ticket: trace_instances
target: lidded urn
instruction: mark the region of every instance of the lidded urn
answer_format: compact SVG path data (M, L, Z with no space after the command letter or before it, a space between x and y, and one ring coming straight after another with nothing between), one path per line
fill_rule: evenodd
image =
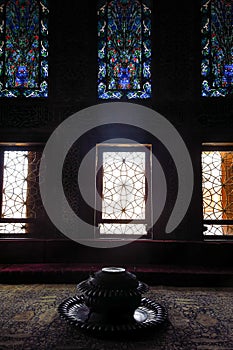
M142 294L148 291L148 287L145 283L138 281L135 275L127 271L121 267L105 267L90 276L87 280L83 281L77 285L77 292L82 295L83 298L86 305L90 309L89 322L98 322L100 321L105 322L117 323L120 321L132 321L135 310L141 305Z

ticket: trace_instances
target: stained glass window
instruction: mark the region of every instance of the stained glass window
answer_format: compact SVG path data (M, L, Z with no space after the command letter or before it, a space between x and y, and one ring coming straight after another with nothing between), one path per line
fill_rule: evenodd
M98 97L101 99L120 99L124 97L131 99L137 98L144 99L151 97L151 13L149 0L121 0L103 1L98 1L98 63L99 67L98 78Z
M206 235L233 235L233 151L223 151L215 149L215 150L202 151L202 171L203 211L203 217L204 221L207 225Z
M202 13L202 90L202 96L212 97L225 96L232 94L233 88L233 4L232 0L202 0L202 5L201 9Z
M0 97L17 97L21 96L30 97L48 97L48 7L47 0L0 0Z
M115 235L119 234L124 235L147 235L147 226L150 222L150 203L149 187L151 190L149 169L150 159L150 152L147 148L140 146L129 147L115 146L102 146L98 145L98 167L101 163L101 176L99 181L101 194L101 215L98 221L100 235Z

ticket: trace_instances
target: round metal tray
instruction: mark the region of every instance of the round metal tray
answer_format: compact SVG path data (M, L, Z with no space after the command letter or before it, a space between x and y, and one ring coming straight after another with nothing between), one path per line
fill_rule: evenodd
M130 332L134 331L150 329L158 326L162 324L167 318L167 312L165 308L159 304L154 301L147 298L142 298L141 305L135 310L134 314L133 319L128 321L128 323L124 322L105 323L104 321L94 322L89 319L91 314L89 308L85 305L84 300L82 296L75 296L69 298L65 300L59 305L58 310L61 317L70 323L86 331L101 333Z

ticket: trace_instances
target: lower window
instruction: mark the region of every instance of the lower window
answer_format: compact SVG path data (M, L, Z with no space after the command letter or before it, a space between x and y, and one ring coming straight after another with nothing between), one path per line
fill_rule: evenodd
M19 235L33 232L36 226L35 223L41 216L43 209L40 197L38 177L39 179L39 165L41 157L41 151L32 147L28 147L1 147L0 152L0 181L2 190L0 198L1 202L0 209L0 235Z
M111 238L117 237L142 236L142 238L150 237L149 229L151 221L151 145L131 144L126 145L114 144L98 144L96 148L97 150L97 167L96 171L97 175L97 190L96 194L97 207L102 209L96 212L96 236L104 238L108 237Z
M226 144L220 143L218 144L204 144L202 154L202 181L203 203L203 216L205 228L204 235L209 236L233 236L233 144Z

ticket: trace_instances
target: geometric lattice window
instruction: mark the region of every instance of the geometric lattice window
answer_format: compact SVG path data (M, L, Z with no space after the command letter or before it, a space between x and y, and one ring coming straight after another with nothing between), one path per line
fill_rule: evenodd
M48 97L48 9L47 0L0 0L0 97Z
M215 150L211 151L202 151L202 171L203 211L203 218L207 228L206 235L233 235L233 151L219 150Z
M151 184L150 165L151 149L150 145L113 145L101 144L97 146L97 165L98 169L97 184L97 188L101 205L101 212L97 213L96 223L98 227L100 236L117 235L144 235L148 235L147 228L151 221Z
M225 96L232 94L233 90L233 0L202 0L201 12L202 16L202 96L212 97Z
M99 68L98 77L98 97L101 99L133 99L137 98L144 99L151 97L151 8L149 0L98 0L98 64Z
M29 227L39 215L40 207L40 200L38 182L39 168L39 164L41 156L41 152L37 152L24 150L0 150L1 162L1 185L2 189L1 194L1 203L0 234L20 234L29 232Z

